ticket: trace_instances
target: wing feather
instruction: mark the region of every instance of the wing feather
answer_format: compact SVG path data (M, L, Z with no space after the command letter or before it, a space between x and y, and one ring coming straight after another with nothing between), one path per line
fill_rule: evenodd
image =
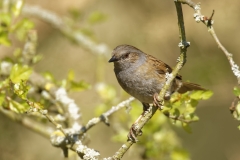
M164 74L168 73L166 72L170 73L172 72L172 68L168 65L162 61L152 56L147 54L147 59L149 62L147 63L152 64L153 69L156 70L157 73L161 75ZM180 76L179 73L176 77L177 79L182 80L181 74Z

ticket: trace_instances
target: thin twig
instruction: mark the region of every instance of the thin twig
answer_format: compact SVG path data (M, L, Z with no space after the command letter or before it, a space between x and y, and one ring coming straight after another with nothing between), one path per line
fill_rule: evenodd
M104 122L107 126L108 124L109 126L108 117L111 115L124 107L128 106L135 98L131 97L130 98L124 101L123 101L116 106L114 106L109 110L104 113L98 117L93 118L90 120L88 122L85 127L82 127L81 132L78 134L82 134L86 132L91 128L100 122Z
M164 113L165 116L175 121L178 121L186 123L190 123L196 121L198 120L189 120L185 119L183 115L176 116L172 115L171 115L168 113Z
M208 26L209 30L208 30L216 42L218 46L223 52L227 58L230 64L233 74L237 77L238 83L239 85L240 83L240 73L239 66L235 63L233 59L233 55L227 51L227 50L222 44L218 38L215 32L213 27L210 28Z

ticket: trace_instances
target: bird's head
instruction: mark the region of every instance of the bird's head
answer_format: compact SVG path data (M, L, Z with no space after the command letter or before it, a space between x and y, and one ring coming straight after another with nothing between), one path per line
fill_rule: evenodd
M130 45L119 45L114 49L112 53L112 58L107 62L114 62L114 66L119 69L126 69L139 63L144 55L145 55L142 51L135 47Z

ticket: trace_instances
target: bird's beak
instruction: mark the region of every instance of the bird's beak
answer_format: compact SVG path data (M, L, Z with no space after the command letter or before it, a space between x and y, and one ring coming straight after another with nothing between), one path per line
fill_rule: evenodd
M108 62L111 63L109 62L114 62L119 60L117 58L113 56Z

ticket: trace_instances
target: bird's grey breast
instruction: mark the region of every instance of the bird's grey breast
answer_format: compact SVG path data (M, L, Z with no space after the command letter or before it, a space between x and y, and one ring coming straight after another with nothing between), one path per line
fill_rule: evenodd
M159 92L161 88L162 87L158 85L160 83L155 80L159 78L154 77L150 77L157 74L149 74L149 72L154 72L156 71L151 71L147 65L146 60L147 59L143 58L141 60L127 68L123 70L118 70L116 67L114 70L118 81L122 88L128 93L142 102L148 103L152 103L153 99L153 94Z

